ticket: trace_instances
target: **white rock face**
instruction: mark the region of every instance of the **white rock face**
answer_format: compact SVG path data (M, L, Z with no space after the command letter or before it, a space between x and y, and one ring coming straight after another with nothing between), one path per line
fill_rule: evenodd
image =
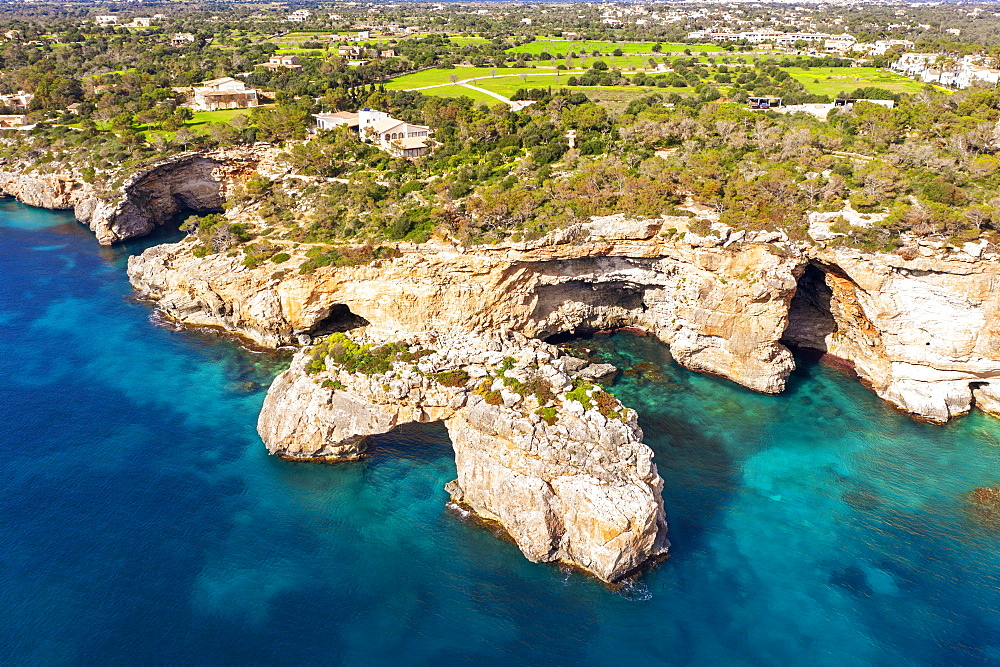
M81 179L71 174L48 174L26 173L20 170L14 171L0 170L0 192L30 206L56 210L71 209L94 197L94 189Z
M606 581L615 581L666 553L668 546L661 496L662 483L633 413L606 394L615 410L606 418L595 404L576 414L564 409L565 393L552 398L550 420L524 404L538 405L534 395L513 406L493 402L476 391L485 381L471 378L461 386L444 386L434 376L412 373L411 361L395 361L392 371L370 375L346 372L327 357L327 370L311 374L306 372L314 353L310 348L298 353L290 369L278 377L269 391L257 427L271 453L303 460L353 459L364 454L366 436L383 433L402 423L444 421L453 442L459 478L447 486L454 501L505 529L531 561L571 563ZM552 376L559 353L556 348L514 334L509 337L427 336L409 340L436 349L427 359L433 367L450 371L468 368L482 351L494 347L509 357L529 347L538 353L534 360L514 369L530 376Z
M779 341L786 326L788 306L796 287L796 273L804 259L781 256L764 244L736 243L727 249L695 247L660 237L644 240L593 238L572 243L487 247L459 254L451 248L428 244L413 249L404 246L402 256L355 267L324 267L309 275L300 275L294 270L306 257L295 256L284 265L291 269L279 283L272 284L273 265L247 270L236 257L193 258L187 245L157 246L129 260L129 276L136 289L156 300L171 317L188 324L217 326L237 332L265 346L295 343L298 333L310 333L329 325L330 316L341 307L369 322L373 331L405 335L428 331L457 332L509 329L538 339L562 333L623 327L643 328L671 346L673 355L684 366L725 376L759 392L780 392L794 364L791 354Z
M1000 304L1000 267L996 262L954 259L924 259L907 260L891 255L875 255L842 249L817 253L817 260L830 268L825 274L834 326L825 336L825 351L854 363L858 375L878 394L902 410L939 423L968 412L974 402L986 411L997 412L996 396L1000 396Z

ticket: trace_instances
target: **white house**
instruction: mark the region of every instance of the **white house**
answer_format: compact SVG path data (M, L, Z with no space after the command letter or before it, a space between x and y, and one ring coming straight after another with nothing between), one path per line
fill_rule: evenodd
M209 111L213 110L247 108L258 106L259 102L258 90L251 88L247 88L245 83L229 76L203 82L192 89L190 104L193 109Z
M349 128L357 129L359 124L359 114L351 112L335 112L329 113L312 114L316 122L316 130L325 130L334 129L341 126L345 126Z
M33 94L20 90L14 94L0 95L0 105L12 111L26 111L30 105L33 99Z
M365 108L358 112L358 129L362 140L377 144L384 150L397 157L419 157L426 154L429 150L429 141L430 127L412 124L392 118L388 113Z
M190 33L175 33L171 39L171 44L178 47L187 44L192 43L196 40L194 34Z
M899 47L903 49L912 49L914 45L913 41L892 39L893 40L877 40L871 48L869 54L875 56L880 56L884 55L894 48Z
M108 15L99 15L94 17L94 21L95 25L102 26L115 25L118 23L118 19L116 16Z
M967 88L975 86L996 86L1000 81L1000 70L994 69L979 65L963 63L955 78L955 86L961 88Z

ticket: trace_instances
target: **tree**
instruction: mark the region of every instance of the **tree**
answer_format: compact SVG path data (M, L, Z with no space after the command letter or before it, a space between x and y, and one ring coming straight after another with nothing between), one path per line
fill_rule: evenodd
M189 128L181 128L174 134L174 141L180 145L185 151L191 143L196 139L196 135Z

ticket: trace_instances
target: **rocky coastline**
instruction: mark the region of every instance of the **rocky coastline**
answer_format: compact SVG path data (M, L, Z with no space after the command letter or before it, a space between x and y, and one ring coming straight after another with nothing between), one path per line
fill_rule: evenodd
M308 247L289 245L283 264L248 265L237 252L195 256L193 239L156 246L129 260L128 273L135 290L177 324L223 329L263 348L299 347L290 369L277 378L268 393L257 428L270 453L299 461L345 461L364 456L367 438L408 422L444 421L455 447L459 478L447 487L454 502L503 528L531 561L565 562L612 582L667 554L660 480L633 413L593 383L599 371L580 367L544 340L596 330L631 328L658 337L682 367L719 375L760 393L781 393L796 362L790 349L814 350L850 367L867 387L904 413L941 424L977 408L1000 415L999 261L986 243L949 247L936 236L911 236L897 254L867 252L831 243L830 229L815 221L811 241L792 241L782 232L732 230L699 210L694 215L631 219L619 215L593 218L532 241L463 247L453 243L396 244L391 254L352 266L322 266L301 273ZM71 178L0 172L0 190L32 205L73 209L104 245L144 235L180 211L219 211L232 187L255 173L280 174L272 147L177 156L133 175L113 198ZM343 347L395 351L386 364L364 370L344 365ZM254 211L235 208L226 213L234 221L254 223Z

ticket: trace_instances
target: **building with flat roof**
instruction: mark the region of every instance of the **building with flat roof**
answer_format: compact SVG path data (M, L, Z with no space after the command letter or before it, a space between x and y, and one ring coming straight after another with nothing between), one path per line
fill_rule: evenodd
M207 111L227 109L235 109L256 107L259 103L258 91L252 88L248 88L244 82L230 77L223 77L206 81L192 88L189 97L189 106L194 109Z

